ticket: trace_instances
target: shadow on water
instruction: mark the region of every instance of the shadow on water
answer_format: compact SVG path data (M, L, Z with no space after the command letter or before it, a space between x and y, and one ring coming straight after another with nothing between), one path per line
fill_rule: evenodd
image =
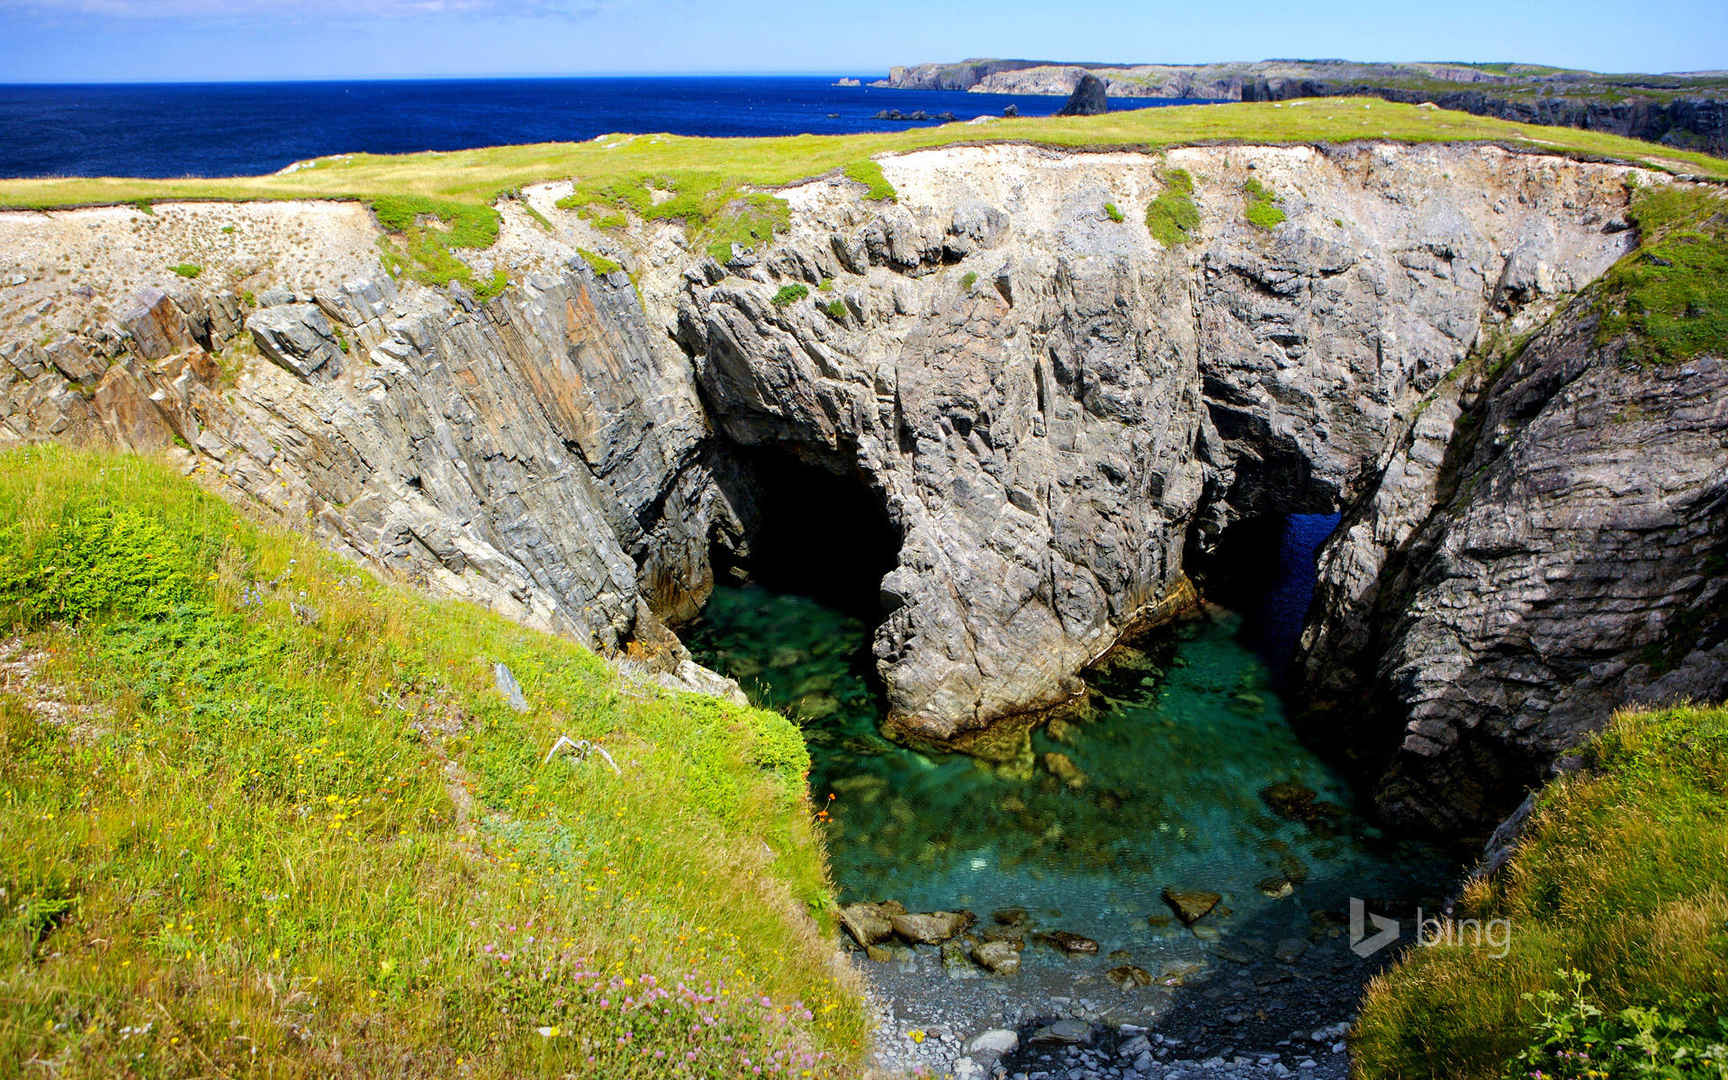
M831 805L829 854L843 902L894 898L913 910L971 909L987 924L996 909L1024 908L1036 932L1064 930L1098 941L1097 955L1074 959L1029 940L1017 978L958 986L977 975L968 965L949 965L958 982L940 995L915 990L945 973L933 951L898 950L888 963L869 965L873 980L898 998L901 1018L917 1021L922 999L972 995L1001 1022L1029 1022L1081 997L1122 1022L1157 1020L1157 1029L1209 1046L1259 1046L1349 1015L1371 966L1349 952L1344 920L1351 897L1364 897L1392 915L1442 889L1450 867L1432 851L1383 835L1360 810L1346 781L1293 735L1277 688L1313 587L1313 552L1337 519L1301 515L1280 529L1276 562L1263 550L1242 565L1274 564L1275 573L1242 579L1233 599L1248 615L1212 611L1121 650L1088 677L1089 708L1034 732L1029 753L1005 765L912 751L879 734L884 708L873 677L866 610L756 586L718 588L686 640L700 661L739 679L755 702L782 710L800 724L812 751L812 796ZM1189 929L1170 915L1165 888L1222 894L1220 908ZM1123 993L1106 980L1106 972L1126 964L1145 970L1155 984Z

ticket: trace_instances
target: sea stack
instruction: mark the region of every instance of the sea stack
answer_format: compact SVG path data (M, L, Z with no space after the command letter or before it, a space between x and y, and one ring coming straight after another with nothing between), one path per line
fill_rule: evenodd
M1085 116L1101 114L1107 112L1107 88L1104 80L1095 75L1088 73L1083 75L1067 102L1057 115L1062 116Z

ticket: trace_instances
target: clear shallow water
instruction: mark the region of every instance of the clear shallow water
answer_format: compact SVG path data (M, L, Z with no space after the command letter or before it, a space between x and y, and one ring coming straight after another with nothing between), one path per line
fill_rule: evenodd
M1197 954L1202 944L1178 924L1153 925L1148 917L1170 915L1159 894L1164 887L1222 892L1231 915L1207 920L1225 935L1249 933L1267 942L1310 933L1316 911L1341 911L1351 897L1416 897L1443 879L1445 865L1426 851L1390 842L1353 811L1344 781L1294 738L1264 662L1238 636L1241 618L1222 613L1183 624L1090 675L1091 709L1082 718L1033 733L1030 756L1009 765L990 765L959 755L931 756L896 745L877 733L883 706L870 681L866 624L806 598L749 588L719 588L687 642L700 661L738 678L755 702L783 710L801 724L813 753L812 792L820 802L833 792L830 856L843 901L895 898L912 910L1028 908L1040 928L1076 931L1156 972L1158 961ZM1312 826L1278 817L1260 792L1286 781L1301 784L1329 809L1324 820ZM1063 753L1085 776L1084 786L1072 786L1052 773L1044 754ZM1027 950L1026 966L1068 964L1049 950ZM1294 881L1294 894L1273 899L1260 886Z
M401 153L551 141L580 141L613 132L662 132L708 136L754 136L896 130L915 125L874 119L880 110L952 112L961 120L1000 112L1011 103L1028 117L1055 113L1064 98L834 87L834 77L622 77L608 78L425 80L233 84L0 86L0 176L62 175L151 177L255 175L275 171L301 159L346 152ZM1189 103L1128 98L1110 103L1113 109Z

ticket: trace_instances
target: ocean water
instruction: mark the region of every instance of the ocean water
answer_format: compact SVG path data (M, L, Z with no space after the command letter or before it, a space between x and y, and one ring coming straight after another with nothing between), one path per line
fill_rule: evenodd
M834 87L834 77L652 77L146 85L0 86L0 177L60 175L151 177L256 175L271 172L303 159L344 152L399 153L553 141L580 141L615 132L661 132L707 136L758 136L898 130L911 124L874 119L880 110L952 112L960 119L999 114L1011 103L1027 116L1052 114L1064 98ZM1112 109L1186 103L1118 99Z
M1077 719L1034 732L1029 753L1013 763L989 764L958 755L929 755L894 744L878 733L884 705L871 680L867 624L808 598L751 588L718 588L687 643L701 662L737 677L755 702L782 710L800 724L812 751L812 797L830 807L829 853L842 900L896 899L915 910L1028 908L1037 926L1080 933L1150 969L1199 955L1204 944L1168 918L1163 888L1221 892L1230 914L1208 921L1222 933L1271 941L1309 934L1318 919L1335 918L1353 897L1419 899L1442 889L1449 866L1432 851L1381 834L1358 810L1348 784L1293 734L1263 644L1291 642L1311 595L1313 550L1334 519L1300 518L1290 523L1283 546L1294 577L1245 622L1272 627L1271 635L1244 633L1244 616L1217 611L1154 635L1087 677L1091 707ZM1279 790L1312 792L1314 813L1299 821L1280 815L1268 795ZM1023 964L1059 975L1072 965L1050 950L1027 950ZM1063 754L1085 779L1074 785L1049 767L1050 755Z

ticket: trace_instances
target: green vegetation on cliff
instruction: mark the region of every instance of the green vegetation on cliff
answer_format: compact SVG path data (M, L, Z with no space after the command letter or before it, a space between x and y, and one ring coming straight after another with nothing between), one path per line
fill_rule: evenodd
M1598 335L1604 340L1627 335L1629 351L1641 361L1680 362L1707 351L1721 351L1728 342L1728 198L1711 191L1663 184L1635 191L1630 215L1639 232L1640 246L1609 271L1602 281L1602 319Z
M1194 188L1192 177L1186 170L1177 168L1166 171L1162 178L1166 187L1148 206L1145 220L1151 235L1167 248L1175 247L1187 242L1200 223L1200 213L1192 197Z
M225 1075L719 1077L746 1072L741 1056L789 1075L853 1076L866 1024L854 976L834 964L829 889L803 778L809 762L798 731L780 715L626 682L588 651L460 603L433 603L373 578L296 536L256 527L188 480L141 460L43 447L0 455L0 999L0 1061L40 1063L56 1077ZM521 682L529 710L516 712L495 686L492 664L503 661ZM562 735L595 746L551 755Z
M1552 782L1544 791L1512 857L1501 873L1467 888L1459 917L1510 920L1510 948L1502 959L1491 948L1434 946L1410 949L1396 966L1371 983L1354 1041L1357 1074L1366 1078L1497 1078L1728 1077L1728 709L1688 707L1620 714L1584 751L1584 769Z
M201 179L64 178L0 180L0 209L130 203L147 212L156 200L359 199L372 207L387 234L379 246L390 272L433 285L459 281L484 299L508 285L502 271L480 281L456 252L491 247L501 226L494 204L534 183L570 181L573 189L558 205L579 211L600 228L623 228L631 219L680 222L694 244L724 262L735 245L756 246L787 226L791 209L771 189L835 172L864 185L866 201L892 201L896 196L875 156L950 145L1014 142L1069 147L1123 147L1147 151L1205 143L1302 144L1379 140L1419 143L1485 141L1534 150L1624 161L1662 170L1728 180L1728 160L1589 131L1530 125L1376 100L1330 98L1305 101L1154 108L1088 117L997 119L986 125L959 123L887 133L723 139L666 135L607 135L581 144L553 143L402 155L345 154L319 159L293 171L249 178ZM1177 231L1159 224L1153 231L1168 247Z

